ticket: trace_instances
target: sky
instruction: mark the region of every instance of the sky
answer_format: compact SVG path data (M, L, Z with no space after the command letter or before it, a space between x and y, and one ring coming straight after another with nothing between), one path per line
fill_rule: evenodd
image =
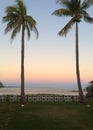
M76 80L75 59L75 26L73 26L71 30L66 37L61 37L56 34L64 27L64 26L70 19L70 17L66 18L67 17L58 17L51 14L57 9L60 8L60 5L56 4L56 0L23 0L27 8L27 12L29 16L30 15L35 19L37 23L37 28L39 33L39 37L37 40L33 32L31 32L31 37L29 41L28 40L26 36L25 39L25 84L27 85L38 86L42 85L43 87L47 85L51 87L52 86L56 87L58 86L62 87L66 86L67 87L71 87L71 85L75 85L76 87ZM11 32L10 32L6 35L4 34L4 30L7 24L2 22L2 17L5 16L5 10L7 6L15 4L15 0L3 0L0 4L0 81L7 85L20 85L20 73L21 43L21 33L18 34L11 44L10 41ZM87 84L92 80L93 80L93 30L93 24L85 23L82 19L82 21L79 25L79 41L80 63L80 69L81 81L82 85ZM88 11L91 17L92 15L93 18L93 7L91 7Z

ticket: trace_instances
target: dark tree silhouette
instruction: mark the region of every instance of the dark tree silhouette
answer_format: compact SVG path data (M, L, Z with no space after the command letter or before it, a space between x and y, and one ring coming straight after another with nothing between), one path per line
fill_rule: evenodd
M65 37L75 23L76 29L76 35L75 33L76 37L76 70L77 82L79 93L79 98L80 102L85 102L85 100L82 89L81 84L80 76L79 63L79 50L78 35L78 25L81 21L82 18L85 22L92 23L93 23L93 17L92 19L86 11L93 3L93 0L86 0L82 2L82 0L57 0L57 4L58 3L63 7L59 9L54 11L53 14L54 15L61 17L61 16L70 17L71 17L70 21L60 30L58 34L61 36L64 36L65 34Z
M24 83L24 46L25 32L26 29L28 38L29 39L31 34L30 31L34 31L34 34L35 32L37 39L38 37L38 31L36 27L36 22L33 18L32 16L27 15L27 11L26 7L23 2L22 0L16 0L16 5L10 6L7 7L5 12L6 14L7 15L3 17L3 22L6 22L7 24L5 31L5 34L9 32L10 31L12 31L11 38L11 40L13 40L17 34L17 33L21 31L22 35L21 44L21 97L20 101L22 105L23 104L25 103L25 98Z

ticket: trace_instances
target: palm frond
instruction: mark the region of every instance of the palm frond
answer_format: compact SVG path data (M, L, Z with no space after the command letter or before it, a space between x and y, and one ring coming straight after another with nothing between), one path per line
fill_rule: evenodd
M17 28L21 28L22 23L23 25L23 20L20 16L16 21L14 25L14 29Z
M9 22L6 27L5 30L5 34L6 34L10 31L12 30L14 25L13 26L12 22Z
M37 29L36 26L36 22L31 16L27 16L26 19L26 21L31 31L32 30L36 35L36 37L37 39L39 34Z
M85 22L92 23L93 23L93 18L89 16L89 14L84 10L82 10L81 15L82 13L82 18L83 18Z
M4 19L6 21L8 21L5 31L5 34L12 30L16 27L20 27L20 26L22 22L22 21L19 16L19 19L14 16L11 18L10 19L7 15Z
M12 35L11 36L11 40L13 40L16 36L18 32L20 32L21 27L22 23L22 19L20 17L16 22L13 27Z
M18 28L17 26L13 31L11 37L11 42L12 44L12 40L16 37L17 34L20 30L19 26Z
M72 16L72 14L70 10L65 9L61 8L62 9L55 10L52 14L52 15L61 16Z
M58 3L62 5L63 4L65 3L63 2L68 2L68 0L56 0L56 3Z
M84 0L82 4L81 5L81 9L85 9L85 10L89 8L89 7L93 5L93 0Z
M73 17L64 27L58 34L58 35L63 36L65 35L66 36L68 32L68 30L69 32L72 26L73 26L74 22L75 19Z
M23 2L22 0L16 0L17 4L17 8L18 8L21 14L22 15L26 15L26 7Z
M61 5L67 9L71 9L70 10L74 8L74 6L73 2L72 2L68 0L64 1L66 0L64 0L63 4Z
M16 0L16 2L17 4L12 6L8 6L5 11L6 12L6 16L3 17L3 22L7 23L7 25L5 29L5 33L9 33L7 32L12 31L11 39L13 40L17 34L19 32L20 32L22 24L23 24L24 21L25 25L25 30L27 30L27 35L29 40L30 36L30 31L34 31L36 35L37 38L38 36L38 32L36 26L36 22L31 16L27 16L26 11L26 7L23 2L22 0Z
M88 16L84 16L84 21L90 23L92 23L93 25L93 18Z
M36 22L32 16L26 16L25 18L26 22L28 22L31 26L36 25Z
M7 15L2 18L4 19L2 19L4 23L7 22L14 21L15 22L19 16L16 14L11 13L7 14Z
M75 12L79 11L81 2L81 0L72 0L71 6L72 5L70 9L74 10L72 11Z
M27 32L28 40L30 39L31 34L30 33L30 29L28 23L26 23L25 28Z
M19 14L20 13L17 8L16 6L9 6L6 8L6 12L5 10L6 14L14 13L12 14Z
M89 17L88 11L87 13L85 10L81 10L80 14L83 16L88 16Z
M36 40L39 36L39 33L36 27L37 26L33 26L32 31L33 29L33 31L36 35Z

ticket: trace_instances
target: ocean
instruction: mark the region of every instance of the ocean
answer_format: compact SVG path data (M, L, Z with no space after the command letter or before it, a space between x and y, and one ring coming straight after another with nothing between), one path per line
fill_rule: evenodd
M77 84L75 83L49 83L51 82L47 83L31 83L27 82L26 84L25 82L25 88L43 88L41 89L46 88L46 89L49 88L55 88L68 89L77 89ZM13 83L15 82L11 83L7 82L9 83L4 83L5 88L6 87L10 87L13 88L14 87L19 88L20 87L20 83ZM83 88L87 87L87 83L82 83L82 88L85 89Z
M44 84L38 83L40 84L33 83L35 84L26 84L25 87L25 94L53 94L68 95L78 95L78 90L77 85L73 84L61 84L55 83L57 84L51 83L52 84L48 83L46 84L42 83ZM0 95L5 95L9 94L20 95L21 91L20 93L21 90L19 85L18 84L15 86L11 86L13 85L7 86L4 88L0 88Z

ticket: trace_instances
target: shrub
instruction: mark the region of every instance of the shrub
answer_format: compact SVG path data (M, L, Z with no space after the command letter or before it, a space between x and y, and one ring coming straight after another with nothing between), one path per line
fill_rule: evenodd
M86 95L87 99L89 97L93 97L93 81L89 82L89 84L86 88L87 94Z

